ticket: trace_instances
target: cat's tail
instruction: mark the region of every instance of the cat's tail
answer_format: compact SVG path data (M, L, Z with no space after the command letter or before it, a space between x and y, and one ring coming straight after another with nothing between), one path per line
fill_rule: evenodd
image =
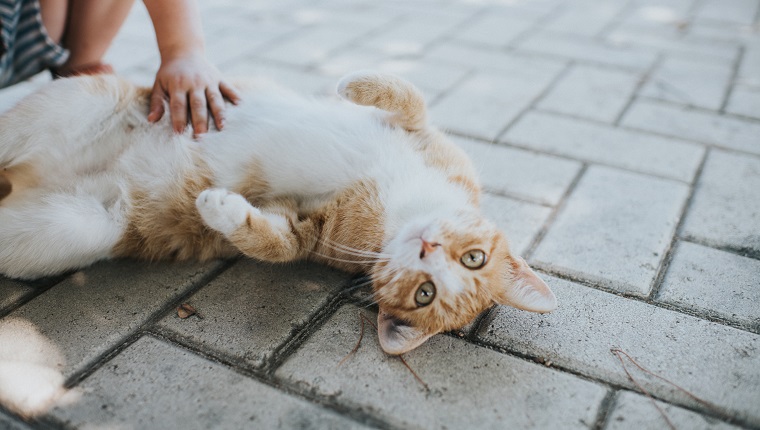
M390 122L410 131L417 131L426 129L428 125L426 107L424 97L419 89L409 82L395 75L370 71L358 71L347 75L340 79L337 88L337 93L343 98L359 105L372 106L391 113Z

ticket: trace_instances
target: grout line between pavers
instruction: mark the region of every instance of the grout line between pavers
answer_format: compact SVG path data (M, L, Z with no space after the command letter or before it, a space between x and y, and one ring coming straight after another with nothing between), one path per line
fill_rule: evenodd
M346 297L344 290L352 284L350 280L347 285L344 282L339 291L327 300L324 306L311 315L308 321L302 326L293 331L291 335L276 347L267 361L264 368L265 372L273 377L276 370L306 341L327 322L346 301Z
M643 100L671 106L675 108L679 108L685 111L696 111L694 112L702 113L724 118L741 120L753 124L760 124L760 118L731 113L721 112L700 106L693 105L665 99L643 95L639 97L642 101Z
M0 402L0 414L4 415L14 423L18 424L20 427L25 428L40 429L45 428L40 425L41 423L33 418L30 418L28 421L9 409L8 409Z
M558 157L563 159L596 166L601 166L611 168L618 170L637 174L659 179L678 183L688 185L691 181L662 175L656 173L639 170L632 168L596 160L590 160L586 158L582 158L556 152L543 150L538 150L532 147L513 142L505 138L497 143L498 145L511 148L518 149L544 156L549 156ZM693 145L703 147L702 145L691 142L684 142Z
M564 66L529 103L503 127L497 132L493 141L496 142L500 141L507 132L529 112L534 109L539 102L551 92L555 89L555 88L575 66L575 61L568 61Z
M760 250L748 247L736 247L713 244L700 238L689 235L682 236L678 237L681 242L686 242L721 251L731 254L755 260L760 260Z
M725 92L724 97L718 110L719 113L724 114L726 113L726 109L735 88L737 84L736 80L745 54L745 48L742 44L738 48L739 52L734 61L730 78L729 79L727 88Z
M328 396L319 395L313 392L300 390L298 386L276 378L273 372L268 372L263 368L255 368L241 363L225 355L218 355L207 348L202 348L191 342L187 343L173 336L167 336L161 331L157 331L155 327L144 333L144 334L175 346L226 368L244 377L249 378L266 385L287 395L299 398L359 423L379 428L393 428L391 425L376 417L337 403Z
M548 368L563 373L569 374L584 380L602 385L613 391L629 391L644 395L633 387L606 380L600 377L584 373L583 371L568 367L552 362L550 366L546 366L544 357L507 348L503 346L487 342L478 338L472 341L472 344L503 354L518 358L536 365L543 365ZM747 428L760 430L760 427L755 427L748 422L729 415L728 411L721 408L717 410L707 409L699 409L691 404L685 402L681 402L670 400L650 391L650 395L656 400L664 403L691 411L696 413L722 422ZM592 429L597 430L593 426Z
M593 40L604 43L612 30L625 22L625 18L631 14L633 7L638 3L634 0L628 0L599 32L592 37Z
M631 93L629 98L611 124L615 127L619 127L623 119L634 103L639 98L639 94L654 73L656 69L658 69L664 61L664 54L658 53L656 58L649 67L642 73L640 75L639 79Z
M80 383L90 375L99 369L110 360L132 344L145 332L159 320L217 277L238 261L238 259L220 261L216 266L201 276L184 287L184 292L175 299L167 302L155 312L146 319L144 323L128 334L116 345L110 348L105 352L91 361L85 364L83 368L71 374L66 380L64 384L65 388L70 388Z
M63 275L63 276L46 279L47 282L43 281L42 283L36 284L34 283L36 282L16 281L27 287L33 288L33 291L24 294L19 298L3 309L0 309L0 319L4 318L25 305L43 294L66 280L71 275Z
M489 12L487 7L481 7L480 9L472 13L455 24L450 27L448 31L435 38L426 44L421 50L421 52L428 51L436 46L448 41L458 41L458 39L453 38L452 35L456 33L456 29L460 29L478 19Z
M590 430L604 430L606 427L612 411L615 409L619 390L612 387L605 395L600 404L598 413L595 421Z
M655 276L650 285L650 291L647 297L651 302L656 300L676 249L678 240L682 232L688 212L692 205L698 184L702 175L705 165L711 151L708 147L704 153L690 185L688 194L679 213L678 220L672 231L672 235L661 260Z
M559 4L543 16L539 18L527 29L513 37L506 45L505 50L510 51L517 49L518 45L522 43L526 39L538 33L542 32L547 23L558 17L560 15L565 11L565 4Z
M531 241L523 254L523 257L527 262L531 257L556 220L559 214L564 208L569 198L588 169L589 165L587 164L583 164L565 190L558 203L551 212L539 230Z
M608 287L603 286L598 283L591 280L573 276L563 272L542 267L534 267L535 270L544 274L600 291L660 308L702 320L722 325L745 332L756 334L760 334L760 327L749 326L744 323L731 321L719 316L708 313L694 311L690 309L658 301L624 292Z

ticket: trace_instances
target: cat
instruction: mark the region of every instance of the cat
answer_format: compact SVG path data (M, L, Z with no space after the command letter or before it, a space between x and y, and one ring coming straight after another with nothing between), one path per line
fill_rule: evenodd
M189 133L174 134L166 118L156 126L145 119L150 91L113 76L80 77L56 81L27 97L0 118L0 182L5 190L0 205L0 273L12 278L36 278L82 268L102 259L128 257L150 260L205 260L242 254L266 262L285 262L308 258L349 272L369 274L378 309L378 335L382 349L389 354L400 354L415 348L433 335L465 326L494 304L506 304L529 311L548 312L557 307L555 295L521 258L511 253L504 232L483 217L478 208L481 190L472 164L463 151L427 122L426 104L419 90L401 77L368 71L351 73L338 82L337 93L345 100L307 99L266 82L253 80L236 83L245 96L241 106L228 106L224 132L213 131L194 139Z

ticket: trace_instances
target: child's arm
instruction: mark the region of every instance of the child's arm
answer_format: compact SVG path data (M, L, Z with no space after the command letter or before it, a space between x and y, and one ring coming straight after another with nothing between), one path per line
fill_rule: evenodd
M173 128L178 132L183 132L188 121L188 108L193 129L196 134L205 133L208 129L208 111L210 110L217 128L222 129L224 122L224 96L234 103L239 102L239 95L231 86L221 80L220 72L205 57L205 47L199 10L195 0L144 0L154 26L161 58L161 65L157 73L151 99L148 120L152 122L158 121L164 114L163 100L168 99Z

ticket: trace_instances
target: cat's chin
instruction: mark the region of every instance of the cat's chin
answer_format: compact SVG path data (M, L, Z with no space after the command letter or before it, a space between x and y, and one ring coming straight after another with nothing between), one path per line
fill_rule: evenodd
M380 309L378 315L378 335L381 347L385 353L392 355L399 355L412 350L419 346L433 335L425 332L412 326L408 323L393 316Z

